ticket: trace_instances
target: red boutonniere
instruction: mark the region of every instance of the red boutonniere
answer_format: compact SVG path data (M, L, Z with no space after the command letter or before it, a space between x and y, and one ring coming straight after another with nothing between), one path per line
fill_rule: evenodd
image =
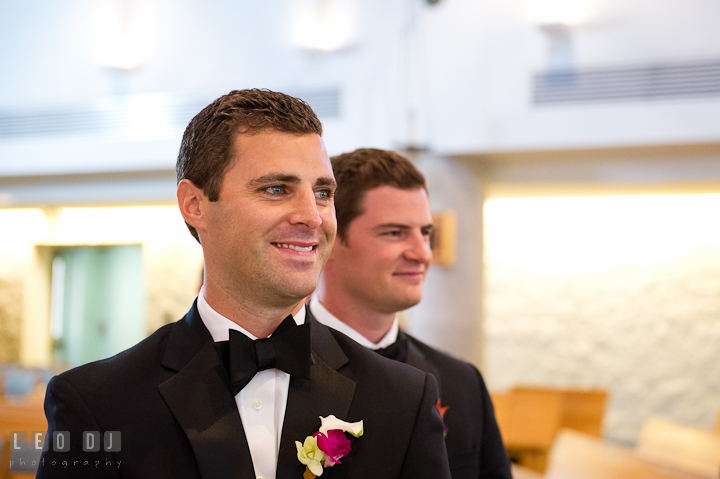
M448 429L444 422L444 416L447 411L450 407L443 407L442 408L440 399L438 399L436 406L443 420L443 431L444 437L447 435Z

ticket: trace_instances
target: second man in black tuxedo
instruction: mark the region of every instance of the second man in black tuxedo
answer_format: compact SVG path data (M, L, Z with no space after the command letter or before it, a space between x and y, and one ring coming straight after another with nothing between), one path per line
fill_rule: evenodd
M396 313L417 304L421 299L423 282L431 259L430 238L433 227L424 177L409 160L393 152L374 149L361 149L332 158L333 170L339 185L336 203L338 226L338 237L322 276L320 286L311 301L311 311L318 320L344 333L370 349L434 375L440 387L440 401L437 406L444 414L448 455L453 479L511 478L510 467L499 432L490 398L482 377L475 367L434 349L399 329Z

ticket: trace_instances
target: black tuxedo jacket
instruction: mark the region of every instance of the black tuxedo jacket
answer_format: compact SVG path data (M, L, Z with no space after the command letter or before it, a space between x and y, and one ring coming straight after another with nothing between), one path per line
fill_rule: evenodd
M163 327L134 347L111 358L76 368L53 378L48 385L45 407L49 427L46 442L50 447L42 456L37 477L42 478L212 478L255 479L247 441L225 369L221 363L210 335L194 306L182 320ZM305 468L298 460L294 441L302 441L320 428L319 416L332 415L350 422L364 420L364 436L352 439L352 450L339 464L324 470L321 479L361 478L450 479L440 416L436 410L437 384L432 376L369 351L343 335L322 325L308 313L306 320L311 326L312 355L311 380L291 377L277 466L277 479L301 479ZM83 452L82 431L121 431L120 452ZM52 443L54 432L69 431L69 452L55 452Z
M408 342L408 350L406 363L435 376L439 386L441 405L448 408L443 419L447 428L446 442L452 477L454 479L500 478L511 479L510 465L495 418L493 406L485 384L481 375L475 367L468 363L460 361L425 344L401 330L399 339L406 338Z

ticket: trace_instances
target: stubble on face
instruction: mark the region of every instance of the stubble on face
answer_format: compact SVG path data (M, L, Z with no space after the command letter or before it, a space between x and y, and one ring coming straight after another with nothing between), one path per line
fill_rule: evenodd
M332 255L333 278L339 285L325 287L345 290L341 294L368 312L391 316L418 303L421 299L423 284L431 257L429 245L429 235L432 230L432 219L425 189L404 190L389 186L381 186L367 192L363 201L363 213L352 221L346 231L345 238L339 240Z
M227 302L239 301L250 302L270 308L284 308L294 305L314 290L335 238L336 224L333 198L335 183L331 166L321 138L317 135L299 135L274 131L263 131L252 135L240 134L236 137L233 164L224 178L219 201L210 206L210 231L205 232L207 239L204 245L209 275L213 274L219 289L224 290Z

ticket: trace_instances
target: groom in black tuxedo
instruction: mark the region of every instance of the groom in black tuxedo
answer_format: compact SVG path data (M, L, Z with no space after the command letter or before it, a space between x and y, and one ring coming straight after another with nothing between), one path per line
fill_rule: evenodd
M311 311L319 321L344 333L366 347L377 351L381 354L433 374L438 381L440 393L438 407L443 413L449 462L453 479L511 478L510 466L497 425L491 400L482 377L475 367L432 348L399 329L396 313L415 305L421 300L423 283L432 255L429 242L433 227L424 176L410 161L394 152L375 149L361 149L332 158L333 169L338 185L336 200L338 238L322 275L320 285L310 304Z
M185 131L177 163L179 209L193 236L201 243L205 261L205 281L197 300L184 318L159 330L134 347L111 358L76 368L50 380L45 405L49 428L37 478L183 478L302 479L309 459L320 457L315 449L303 454L296 445L319 430L322 417L334 416L349 423L363 421L364 435L350 438L350 450L331 467L314 469L323 479L368 478L445 479L450 477L440 415L436 409L437 385L433 376L374 354L345 336L318 323L304 307L303 298L314 290L337 233L333 200L336 184L322 138L322 125L308 105L290 96L265 90L233 91L210 104L192 120Z

